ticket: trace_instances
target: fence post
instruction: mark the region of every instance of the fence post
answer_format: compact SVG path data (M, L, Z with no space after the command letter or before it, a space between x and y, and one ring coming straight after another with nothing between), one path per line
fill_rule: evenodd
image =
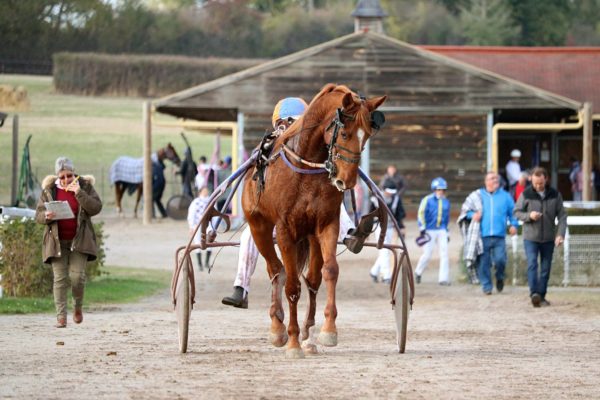
M144 129L143 136L144 170L143 185L143 204L144 208L143 213L143 224L146 225L150 224L152 219L153 204L152 193L152 174L151 151L151 101L146 101L143 105L143 125Z
M564 250L563 248L564 253L563 257L564 269L564 275L562 284L566 287L569 283L569 279L570 267L569 261L570 257L570 249L569 245L570 237L568 225L566 229L564 244L563 242Z
M18 147L19 125L19 117L16 113L14 116L13 114L12 129L12 165L11 188L11 206L18 206L17 201L18 187L18 172L19 168L18 161Z

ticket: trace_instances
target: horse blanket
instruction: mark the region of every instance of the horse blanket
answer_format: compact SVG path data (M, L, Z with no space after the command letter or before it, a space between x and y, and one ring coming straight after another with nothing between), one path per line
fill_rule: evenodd
M144 158L135 158L127 156L122 156L113 162L110 169L110 179L111 185L119 181L134 184L138 184L143 182L143 170ZM153 163L159 162L156 153L153 153L151 157Z

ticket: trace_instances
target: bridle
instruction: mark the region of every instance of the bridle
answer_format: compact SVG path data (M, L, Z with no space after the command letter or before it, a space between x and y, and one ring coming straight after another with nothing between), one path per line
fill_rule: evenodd
M345 127L344 120L354 120L355 116L344 113L343 108L338 108L333 119L325 130L325 133L333 128L331 139L327 146L328 156L324 163L316 163L305 160L290 148L287 143L283 143L282 148L284 151L282 157L287 166L296 172L306 174L329 173L329 178L331 179L337 176L337 170L335 163L338 159L351 164L359 164L361 159L361 152L355 152L347 148L342 146L337 143L338 136L341 129L341 136L347 140L347 135L344 129ZM316 170L301 169L293 166L286 157L286 153L293 159L298 162L316 169ZM341 153L342 151L349 154L349 158Z
M347 135L344 129L345 127L342 117L349 120L354 120L356 116L345 114L341 108L338 108L334 118L326 129L325 132L329 131L333 126L333 131L330 143L327 145L328 151L328 157L324 164L325 164L325 168L329 173L329 179L334 178L337 174L337 172L334 161L341 160L351 164L359 164L361 159L361 152L355 152L342 146L337 143L338 133L342 128L341 136L345 139L347 139ZM347 157L342 155L340 151L343 151L355 157ZM334 149L336 150L334 155Z

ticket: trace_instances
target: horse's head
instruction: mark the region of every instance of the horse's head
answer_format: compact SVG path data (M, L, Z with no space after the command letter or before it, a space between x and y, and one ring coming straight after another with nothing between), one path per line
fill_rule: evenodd
M323 138L327 146L328 152L328 157L325 163L332 184L340 191L354 187L356 183L361 154L368 139L380 129L385 119L382 113L375 110L386 100L386 96L367 99L359 96L345 86L335 86L329 90L330 95L322 96L323 101L326 101L330 110L325 118L326 128Z
M168 159L179 167L181 164L181 160L178 154L175 149L170 142L169 142L166 147L157 151L157 154L160 160Z

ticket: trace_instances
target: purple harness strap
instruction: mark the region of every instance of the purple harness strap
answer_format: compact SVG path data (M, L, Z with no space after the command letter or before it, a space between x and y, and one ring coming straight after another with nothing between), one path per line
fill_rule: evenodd
M304 174L316 174L325 173L329 172L327 170L323 168L313 169L307 169L299 168L295 166L290 162L285 153L285 151L281 151L281 156L286 165L295 172L297 173Z

